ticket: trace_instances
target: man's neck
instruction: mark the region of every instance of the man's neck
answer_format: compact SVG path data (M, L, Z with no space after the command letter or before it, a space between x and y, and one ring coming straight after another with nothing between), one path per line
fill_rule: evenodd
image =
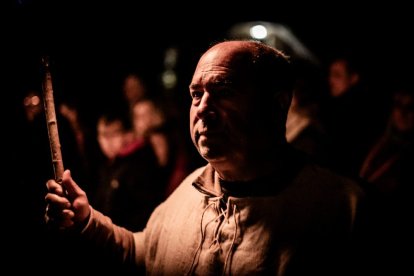
M249 181L264 177L274 173L281 169L283 161L286 157L287 151L286 146L269 150L264 154L252 154L248 157L244 156L239 158L233 155L231 159L211 161L210 163L222 180L229 181Z
M292 182L292 181L307 162L306 156L290 147L288 145L285 149L277 154L269 154L267 155L279 157L272 162L267 161L257 164L267 164L261 169L241 171L240 166L233 170L229 170L230 174L223 174L223 171L219 172L213 165L212 162L208 165L203 173L194 183L197 188L218 196L224 193L237 197L252 196L269 196L277 193ZM240 171L240 176L235 173Z

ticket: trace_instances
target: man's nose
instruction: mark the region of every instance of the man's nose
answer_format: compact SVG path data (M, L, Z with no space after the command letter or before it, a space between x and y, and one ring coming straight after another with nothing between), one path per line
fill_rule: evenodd
M206 92L204 92L197 110L197 115L200 119L211 118L215 118L216 114L214 103L214 101L210 93Z

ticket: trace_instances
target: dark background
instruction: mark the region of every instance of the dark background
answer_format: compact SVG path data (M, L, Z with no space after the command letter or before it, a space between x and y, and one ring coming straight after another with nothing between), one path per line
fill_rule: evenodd
M331 58L344 50L358 57L374 91L383 99L383 94L391 90L394 83L400 80L410 80L414 57L411 39L412 13L407 6L395 1L381 5L348 1L337 1L327 4L314 2L305 4L295 1L286 2L276 1L194 1L187 4L176 1L163 2L159 1L145 2L133 0L122 1L14 0L2 4L1 17L1 84L4 119L3 128L7 138L14 141L15 129L20 127L14 119L22 116L22 101L24 94L30 89L41 90L42 77L40 60L43 55L49 55L52 61L52 73L56 104L68 100L76 102L82 119L87 126L94 128L95 119L102 106L111 105L114 95L120 95L121 80L125 73L131 70L139 70L152 83L159 84L163 66L164 51L172 46L179 50L177 70L178 84L173 96L182 106L182 114L188 114L188 84L199 56L213 43L228 38L228 30L237 23L249 21L265 21L286 25L320 61L320 74L325 77L327 65Z
M235 24L248 21L265 21L286 25L320 61L320 74L325 77L327 65L331 58L344 50L358 57L378 98L384 100L383 94L390 90L396 81L411 79L413 62L412 19L411 9L397 1L382 4L361 3L357 1L337 1L327 4L315 2L304 4L297 1L193 1L187 4L177 1L156 1L146 2L134 0L119 1L37 0L12 0L1 4L0 29L1 41L0 54L3 127L6 138L14 145L19 126L16 119L23 116L22 99L29 89L41 90L42 76L40 59L45 54L51 57L53 85L56 103L69 100L76 103L82 120L91 129L95 129L95 120L101 108L112 104L113 95L120 95L122 77L130 70L138 70L153 83L159 85L163 66L164 51L172 46L179 50L177 69L178 85L173 96L181 106L180 112L188 115L188 84L199 56L213 43L228 38L228 31ZM14 151L12 146L6 150Z
M226 38L229 28L239 22L260 20L284 24L321 60L321 70L333 55L345 49L361 57L361 62L376 82L382 82L406 75L413 57L410 39L412 15L407 7L394 1L383 5L367 3L363 5L355 1L336 1L329 4L303 4L296 1L285 2L275 1L219 1L192 1L190 5L175 1L164 3L160 1L145 2L141 1L85 1L15 0L3 10L3 44L2 51L5 81L7 92L16 102L27 88L39 85L41 80L39 59L44 54L51 55L54 67L54 78L56 94L75 98L90 105L96 104L96 95L107 95L119 88L119 79L125 71L138 68L154 78L159 77L163 64L163 55L166 48L176 46L179 50L180 79L184 84L188 81L199 55L213 42Z
M167 48L174 47L179 51L177 69L178 85L172 97L176 99L184 118L182 124L186 128L189 99L187 87L199 56L213 43L228 38L228 30L237 23L249 21L265 21L286 25L320 61L320 75L326 76L328 61L344 50L358 57L369 81L374 95L378 93L378 100L382 102L397 81L403 80L411 82L413 58L412 19L411 9L397 1L381 4L360 3L356 1L337 1L327 4L314 2L305 4L295 1L286 2L276 1L233 1L196 1L186 4L176 1L163 2L159 1L145 2L133 0L122 1L14 0L2 4L0 21L1 39L0 53L3 131L10 146L6 147L6 152L11 151L14 161L24 157L15 155L16 141L20 126L16 118L21 118L23 113L22 99L29 89L41 90L42 76L40 59L44 54L49 55L52 61L52 73L55 102L72 101L77 105L82 122L93 131L95 127L95 120L103 106L111 106L114 95L120 95L122 77L130 70L138 70L154 84L160 84L164 53Z

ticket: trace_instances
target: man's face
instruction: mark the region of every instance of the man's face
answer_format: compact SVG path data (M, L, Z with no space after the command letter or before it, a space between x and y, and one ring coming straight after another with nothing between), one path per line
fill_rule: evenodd
M112 160L117 156L121 149L123 145L124 139L124 132L122 124L120 121L115 121L109 123L101 119L98 123L97 128L97 132L98 136L97 137L99 145L103 153L108 159Z
M137 76L131 75L125 79L123 88L123 92L125 97L129 103L132 103L143 98L146 94L145 87L141 80L137 77Z
M190 129L192 140L202 157L211 162L224 162L237 156L243 158L251 140L253 133L255 118L258 113L254 103L257 99L253 97L253 91L251 82L249 76L240 64L237 54L228 47L224 47L216 46L205 54L200 60L195 71L190 87L190 94L192 98L192 102L190 112Z
M357 83L359 78L357 74L349 72L346 62L347 61L339 60L334 62L330 65L329 72L329 82L330 92L331 96L336 97L340 96L347 92L348 89Z

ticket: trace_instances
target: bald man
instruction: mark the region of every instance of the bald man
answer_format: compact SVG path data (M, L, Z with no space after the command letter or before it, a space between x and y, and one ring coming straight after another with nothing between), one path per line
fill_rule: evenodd
M338 275L345 274L350 265L348 256L362 194L356 183L336 175L311 163L303 156L289 147L285 138L285 124L292 93L293 79L291 68L287 57L277 50L258 42L248 41L226 41L212 47L200 58L189 87L192 102L190 110L190 130L192 141L202 157L209 162L207 166L198 169L188 176L168 199L155 209L144 231L134 233L113 224L110 219L92 208L89 204L85 194L66 171L63 178L64 193L59 185L52 180L47 183L49 192L46 197L48 204L46 215L49 224L64 228L81 228L81 236L108 251L122 263L144 267L148 275L256 275L260 274L273 275Z

